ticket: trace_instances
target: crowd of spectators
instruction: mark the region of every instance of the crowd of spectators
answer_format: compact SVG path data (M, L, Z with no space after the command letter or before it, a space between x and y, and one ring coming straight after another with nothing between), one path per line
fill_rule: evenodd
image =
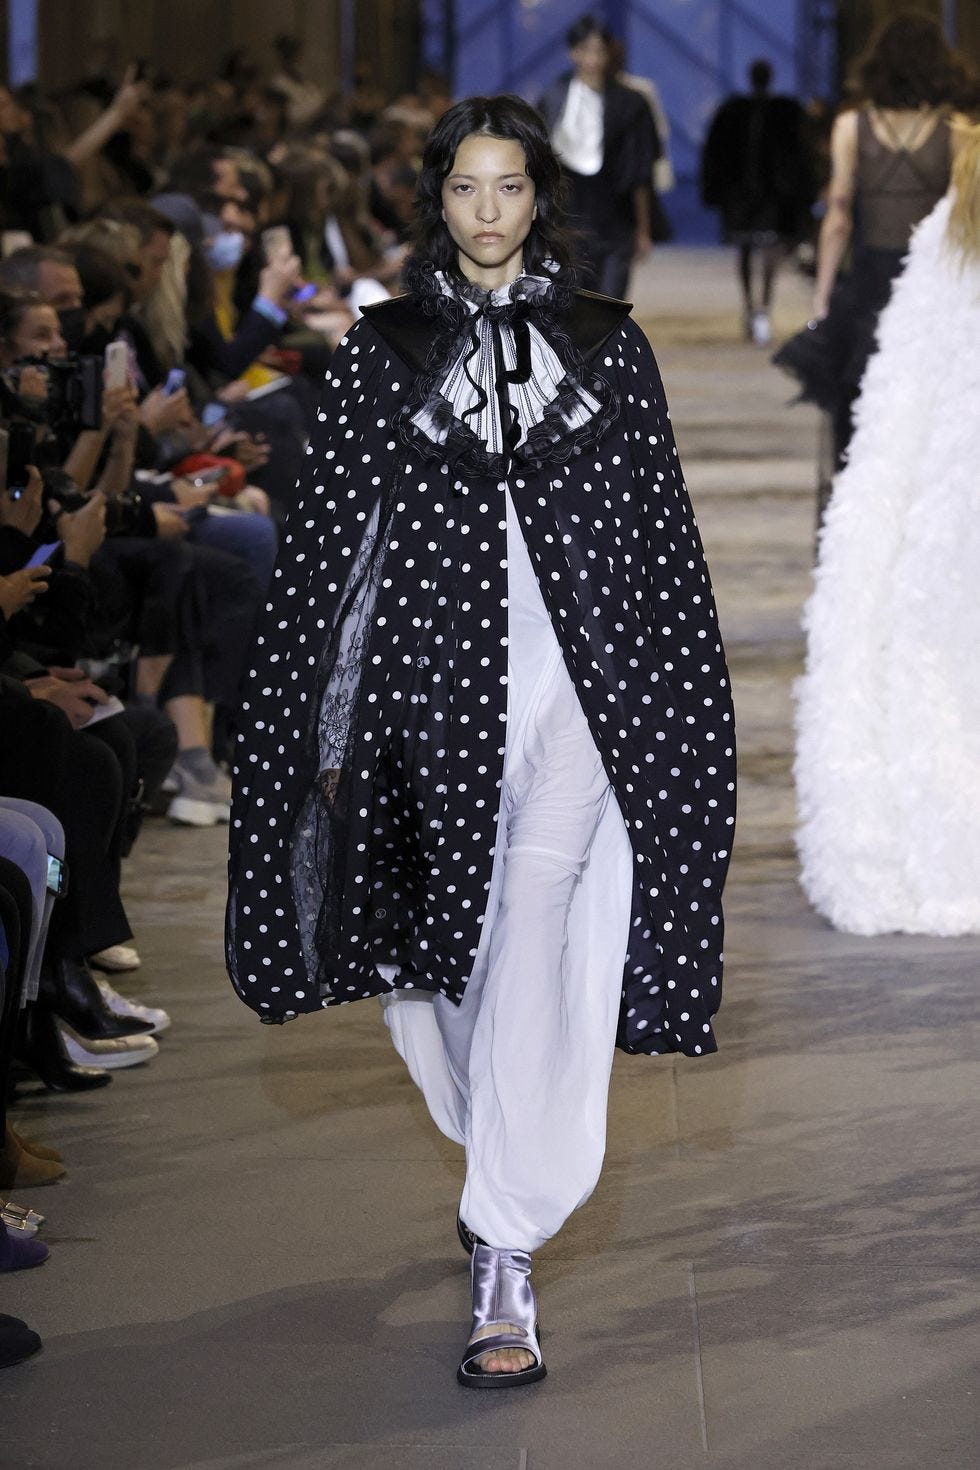
M116 1070L151 1060L169 1016L116 990L141 964L120 894L121 869L149 812L196 829L229 820L228 755L235 728L240 662L267 583L316 408L316 389L334 346L364 305L394 289L407 245L417 162L428 130L448 101L438 84L388 105L363 77L345 97L329 98L304 74L299 43L284 35L264 66L240 51L227 56L216 80L186 86L135 65L120 82L92 76L59 97L0 87L0 1109L2 1115L0 1272L41 1264L40 1213L10 1202L7 1191L54 1181L66 1171L56 1147L23 1138L16 1128L16 1088L33 1080L65 1094L105 1087ZM38 1345L34 1333L13 1318L0 1318L0 1364L19 1360Z

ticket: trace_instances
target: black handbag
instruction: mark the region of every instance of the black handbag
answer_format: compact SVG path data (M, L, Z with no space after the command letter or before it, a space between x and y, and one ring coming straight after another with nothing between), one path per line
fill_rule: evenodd
M827 314L824 318L811 320L804 328L786 341L771 358L772 362L795 378L800 386L799 400L810 402L825 411L832 411L839 399L841 388L841 378L848 351Z
M833 290L827 315L821 319L813 319L801 330L787 340L771 357L772 362L795 378L800 386L799 400L810 402L825 411L833 411L840 400L843 380L848 377L848 366L854 350L853 316L848 277L839 279Z

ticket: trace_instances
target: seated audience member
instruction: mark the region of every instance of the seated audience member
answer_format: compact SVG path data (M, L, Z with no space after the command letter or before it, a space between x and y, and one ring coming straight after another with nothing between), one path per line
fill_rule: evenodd
M426 136L432 124L430 115L419 109L390 108L386 111L370 134L370 173L368 183L368 203L372 217L397 243L405 243L411 238L414 216L414 197L419 165Z
M139 406L140 436L136 463L139 470L171 472L170 483L149 476L140 483L144 500L175 504L188 516L187 542L240 556L251 566L263 590L269 583L279 541L265 493L258 487L244 485L245 474L226 459L198 463L193 456L214 452L215 434L204 427L187 388L182 384L168 391L166 374L152 338L138 312L159 288L176 229L170 221L139 199L119 201L110 212L83 227L85 247L105 248L126 271L130 292L129 308L116 320L112 335L131 346L141 400ZM224 465L235 490L232 497L223 496L223 478L212 478ZM247 454L245 435L238 443L233 438L227 448ZM212 477L206 484L193 477L203 469ZM264 462L264 452L252 454L252 463L258 467ZM86 299L90 297L90 282L82 273ZM209 506L220 502L221 514L211 515Z
M363 140L345 129L332 135L329 152L344 172L337 178L324 224L321 259L338 291L343 295L354 315L358 316L362 307L391 295L399 280L406 251L405 247L394 243L394 236L386 238L368 208L370 154Z
M205 215L187 195L163 195L155 199L160 211L173 219L187 248L185 276L168 301L168 335L172 341L179 335L186 344L182 364L197 387L201 408L223 427L247 436L246 445L267 444L268 460L249 464L249 478L270 495L280 516L290 503L313 419L313 406L286 377L271 393L258 392L241 378L269 347L279 344L289 315L282 306L299 277L299 260L291 255L261 269L257 299L240 317L234 304L235 276L246 246L243 231L224 231L216 217Z
M117 508L117 529L91 558L89 573L95 607L87 628L89 643L74 654L104 659L118 642L140 648L133 693L143 712L130 712L128 719L154 720L158 701L177 727L180 751L173 773L179 788L170 809L174 819L205 826L228 818L228 784L209 752L206 701L214 701L225 713L219 727L227 730L238 699L237 680L261 591L254 576L240 559L207 547L183 545L188 523L176 506L144 504L102 478L110 509ZM90 271L92 247L80 247L77 256L95 293L82 303L81 331L89 331L99 296L118 303L120 275L112 288L112 275L104 260ZM130 447L124 479L128 479L133 459ZM25 513L21 503L7 514Z

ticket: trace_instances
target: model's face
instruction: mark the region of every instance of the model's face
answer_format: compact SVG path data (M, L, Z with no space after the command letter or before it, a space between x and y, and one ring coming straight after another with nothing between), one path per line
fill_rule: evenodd
M571 48L569 54L580 80L598 91L604 86L609 63L609 53L607 45L599 35L592 34L576 46Z
M536 214L534 182L527 176L524 150L517 141L472 134L460 143L451 169L442 186L443 219L458 250L458 265L465 278L487 289L497 289L520 276L523 262L523 247Z

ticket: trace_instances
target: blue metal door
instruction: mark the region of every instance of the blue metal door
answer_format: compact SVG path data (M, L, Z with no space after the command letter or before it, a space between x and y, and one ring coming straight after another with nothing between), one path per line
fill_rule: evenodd
M774 89L805 98L830 95L834 67L833 0L608 0L590 7L626 43L627 69L655 81L668 114L677 187L663 200L679 240L696 241L716 238L716 222L699 205L697 183L700 150L709 120L723 97L744 87L748 63L763 55L774 65ZM427 0L424 9L425 60L450 76L456 96L512 90L533 102L549 82L568 67L563 36L587 7L584 0Z

